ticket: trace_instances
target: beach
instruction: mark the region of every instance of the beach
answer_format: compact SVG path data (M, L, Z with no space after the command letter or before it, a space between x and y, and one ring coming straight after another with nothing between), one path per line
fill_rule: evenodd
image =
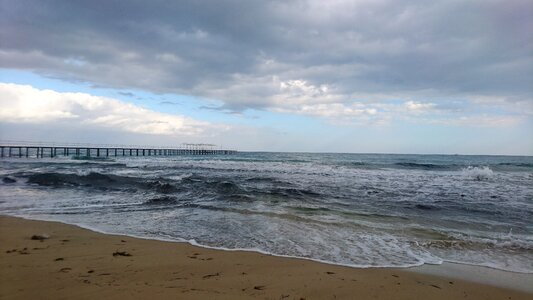
M75 226L56 222L37 221L5 216L0 216L0 297L4 299L87 299L103 298L110 299L170 299L339 299L531 299L532 293L472 282L464 279L431 275L426 272L413 272L408 269L392 268L355 268L332 265L301 259L279 257L253 252L216 250L193 246L186 243L169 242L98 233Z

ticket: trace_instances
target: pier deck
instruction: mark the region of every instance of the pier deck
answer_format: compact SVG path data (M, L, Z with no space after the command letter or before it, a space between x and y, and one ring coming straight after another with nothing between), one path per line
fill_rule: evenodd
M0 157L31 157L38 158L63 156L86 157L106 157L129 156L167 156L190 155L227 155L234 154L238 151L233 150L215 149L213 144L186 144L180 147L154 147L132 146L119 146L75 145L17 144L0 144Z

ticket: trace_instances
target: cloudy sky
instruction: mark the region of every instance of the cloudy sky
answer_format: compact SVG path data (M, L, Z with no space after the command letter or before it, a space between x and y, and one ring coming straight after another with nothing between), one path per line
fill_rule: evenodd
M0 0L0 139L10 140L162 145L178 145L184 142L207 142L241 150L342 152L506 154L533 154L533 6L529 0L488 0L404 1L400 0L316 1L53 1Z

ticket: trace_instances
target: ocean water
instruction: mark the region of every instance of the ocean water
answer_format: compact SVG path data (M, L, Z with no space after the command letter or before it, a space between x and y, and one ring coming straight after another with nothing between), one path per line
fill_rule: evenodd
M246 249L283 256L298 257L357 267L407 267L425 264L439 264L445 261L486 266L516 272L533 273L533 157L487 156L281 153L239 153L225 156L123 157L104 159L78 159L61 157L45 159L17 158L0 160L0 214L71 223L103 232L175 241L184 241L203 246L226 249Z

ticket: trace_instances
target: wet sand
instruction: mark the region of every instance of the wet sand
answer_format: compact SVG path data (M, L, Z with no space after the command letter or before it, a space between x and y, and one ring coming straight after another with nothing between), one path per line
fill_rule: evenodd
M330 265L301 259L283 258L246 251L224 251L201 248L186 244L139 239L123 236L101 234L74 226L54 222L34 221L0 215L0 298L5 299L246 299L254 298L265 299L533 299L533 294L459 279L391 268L360 269Z

